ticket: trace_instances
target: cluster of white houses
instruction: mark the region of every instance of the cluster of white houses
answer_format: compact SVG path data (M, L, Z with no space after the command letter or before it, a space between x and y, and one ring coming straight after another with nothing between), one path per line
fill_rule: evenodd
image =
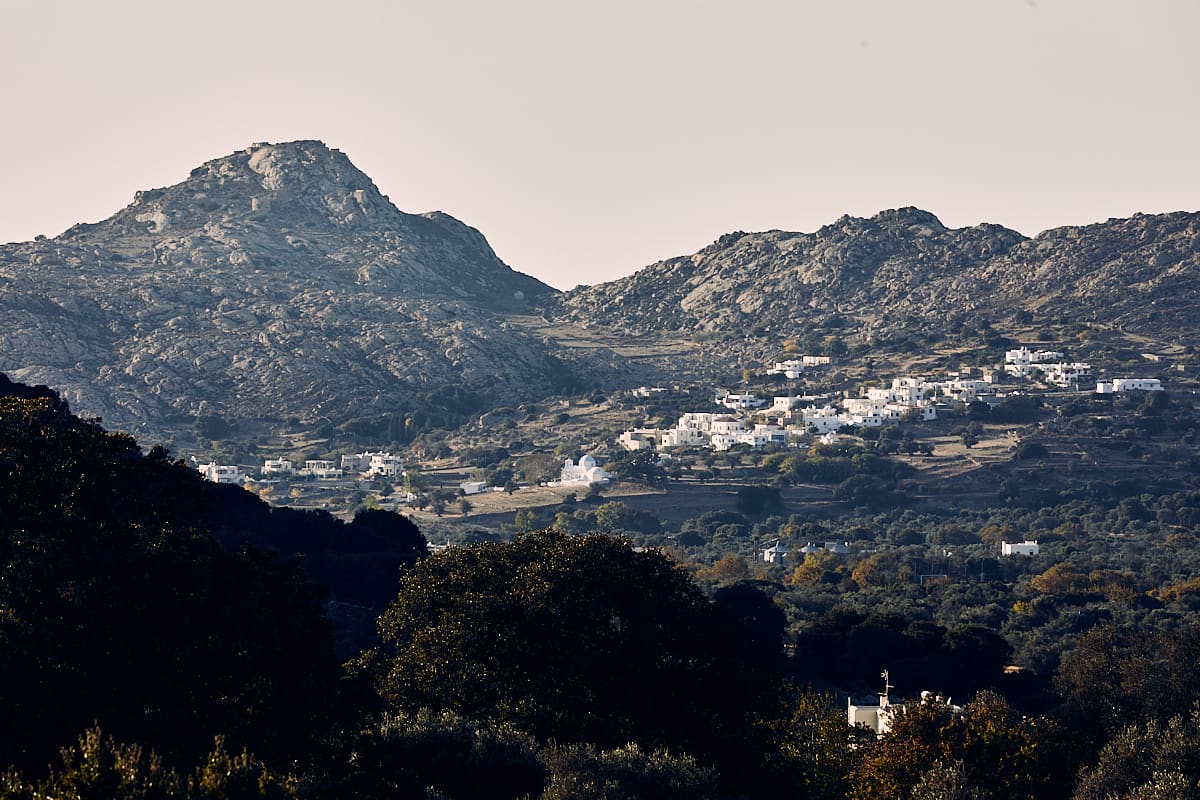
M931 420L937 417L936 402L947 400L970 403L991 390L987 381L957 378L937 381L919 377L897 377L886 387L868 388L864 396L844 399L839 408L829 404L818 405L822 399L811 396L776 396L768 407L767 401L750 394L727 394L718 396L715 402L734 411L757 411L757 421L725 413L689 412L680 417L673 429L633 429L621 434L617 442L627 450L634 451L651 448L709 447L720 452L739 444L756 447L787 442L806 433L820 435L836 431L847 426L876 427L906 419Z
M1015 377L1030 378L1039 372L1047 383L1064 388L1078 385L1091 379L1092 375L1092 365L1081 362L1065 362L1063 352L1042 350L1033 351L1025 346L1005 352L1005 372Z
M265 460L260 476L266 480L294 477L324 479L335 479L351 476L367 479L378 478L397 480L404 476L401 457L386 452L380 451L341 456L340 462L322 459L309 459L299 469L292 461L283 458ZM198 464L197 468L206 479L218 483L241 484L252 478L235 465Z
M830 365L832 361L831 356L809 355L804 355L799 358L774 362L773 368L767 370L767 374L782 375L791 381L803 376L805 369L809 367Z
M1038 372L1046 383L1063 388L1077 387L1092 380L1093 374L1092 365L1082 362L1066 362L1062 352L1042 350L1033 351L1025 346L1005 352L1005 373L1016 377L1031 378ZM1111 380L1097 382L1095 391L1099 394L1110 394L1137 391L1162 391L1160 379L1144 378L1119 378Z

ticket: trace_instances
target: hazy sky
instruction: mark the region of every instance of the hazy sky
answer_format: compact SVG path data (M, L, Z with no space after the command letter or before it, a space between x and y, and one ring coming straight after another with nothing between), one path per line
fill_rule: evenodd
M814 230L846 213L863 216L906 204L926 208L954 227L994 221L1031 235L1043 229L1147 212L1200 209L1200 0L772 0L434 1L207 0L201 3L123 1L0 0L0 83L5 111L0 129L0 241L22 241L108 216L131 201L135 191L180 182L194 166L256 142L317 138L345 152L403 211L443 210L482 230L505 262L560 288L618 278L660 258L691 253L730 230Z

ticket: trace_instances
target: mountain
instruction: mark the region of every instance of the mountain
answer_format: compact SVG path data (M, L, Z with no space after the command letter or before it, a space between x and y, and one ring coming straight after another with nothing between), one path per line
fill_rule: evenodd
M882 212L869 219L846 216L812 234L777 231L727 234L697 253L655 263L622 280L573 290L561 297L557 313L563 321L630 331L731 332L768 337L790 337L835 318L838 326L887 338L918 331L946 333L968 326L1011 319L1032 322L1063 317L1119 328L1132 333L1196 345L1200 322L1200 213L1141 215L1088 226L1051 229L1031 239L994 224L951 230L925 210L906 208Z
M564 294L503 264L479 231L441 212L411 214L399 211L345 155L316 141L256 145L201 165L178 185L138 193L130 205L100 223L77 225L56 238L0 246L0 370L23 382L52 385L80 412L153 441L189 433L198 418L245 425L243 434L295 426L350 425L370 441L397 417L425 411L452 422L479 410L540 399L566 389L714 376L713 368L762 361L789 338L819 345L833 336L873 347L920 338L916 346L987 329L1088 323L1137 339L1129 344L1195 345L1200 324L1200 213L1161 214L1051 230L1031 239L995 224L950 230L930 213L913 208L884 211L869 219L844 217L814 233L730 233L699 252L650 265L630 277Z
M431 394L453 390L459 406L529 399L550 393L571 376L541 340L504 322L505 315L528 312L556 295L556 290L503 264L477 230L441 212L416 215L400 212L344 154L313 140L257 145L199 166L179 185L138 193L130 205L100 223L77 225L55 238L0 246L0 369L21 381L53 385L79 412L103 417L110 426L157 436L165 426L202 414L274 424L284 417L336 421L409 411ZM463 401L460 386L476 399Z

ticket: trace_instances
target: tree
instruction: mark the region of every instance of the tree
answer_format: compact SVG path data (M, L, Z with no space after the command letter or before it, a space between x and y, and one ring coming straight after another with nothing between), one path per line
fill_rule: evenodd
M658 454L652 450L641 450L623 454L611 463L605 465L605 469L615 477L623 480L640 481L650 484L661 483L665 477L665 471L659 462Z
M757 516L781 512L783 508L783 502L779 489L774 487L757 485L739 487L737 494L737 507L740 512L749 516Z
M589 745L572 745L551 748L545 758L552 775L540 800L612 800L616 798L655 798L659 800L707 800L718 797L717 776L713 769L700 766L692 756L661 750L646 752L636 744L630 744L613 750L599 750Z
M82 734L73 745L60 750L60 765L51 769L50 774L35 784L26 782L21 775L11 772L0 777L0 798L7 800L38 800L42 798L103 798L107 800L250 800L254 798L281 800L298 797L293 780L274 774L261 762L245 751L236 756L229 753L221 736L215 739L214 748L185 779L155 752L136 744L122 744L93 726Z
M701 568L697 571L699 578L716 582L729 582L745 580L750 577L750 569L743 558L733 553L726 553L710 566Z
M474 721L450 712L436 713L426 710L410 713L388 713L380 722L356 734L350 743L353 762L348 773L340 777L332 797L347 798L453 798L457 800L514 800L540 796L548 778L547 769L541 762L536 741L513 725Z
M1153 720L1143 725L1130 725L1122 729L1102 749L1096 764L1082 771L1072 800L1150 800L1195 797L1200 780L1200 745L1194 733L1194 723L1200 708L1193 707L1191 715L1175 715L1164 725Z
M938 767L958 774L939 776L943 796L970 797L972 789L984 798L1022 800L1033 797L1062 797L1067 792L1070 775L1059 769L1063 751L1061 731L1048 718L1023 716L997 694L983 691L959 713L948 704L933 702L910 705L904 713L898 715L891 731L867 754L854 771L850 796L854 800L881 800L912 796L928 770ZM937 797L931 778L924 781L923 795Z
M777 630L771 663L761 663L762 648L742 617L707 601L688 575L657 551L635 552L627 540L601 535L574 537L547 530L519 537L516 541L454 548L438 558L421 561L403 576L398 597L378 621L382 644L359 661L386 703L396 709L442 708L470 717L512 722L538 736L608 747L634 742L649 748L682 748L699 757L720 761L744 755L748 746L760 739L751 718L774 713L779 645Z
M790 714L777 728L780 752L794 774L797 783L805 788L804 796L819 798L845 797L849 788L848 778L864 750L874 743L872 733L866 729L847 725L845 708L834 695L810 690L795 693L790 703Z
M661 531L661 522L651 513L634 509L619 501L610 501L599 506L594 513L597 527L602 530L611 532L624 531L653 534Z

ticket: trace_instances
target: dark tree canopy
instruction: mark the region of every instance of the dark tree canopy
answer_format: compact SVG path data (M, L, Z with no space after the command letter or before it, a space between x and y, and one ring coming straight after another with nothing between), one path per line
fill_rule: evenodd
M626 540L602 535L575 537L543 530L509 543L488 543L455 549L421 562L404 575L398 597L380 619L381 647L365 661L383 698L393 707L448 709L472 717L513 722L539 736L615 747L633 741L645 746L683 748L700 757L717 757L716 751L749 738L749 717L772 706L775 692L781 621L743 596L718 608L708 601L682 570L657 551L636 552ZM766 628L773 628L774 644L761 644ZM755 629L743 624L748 616L759 620Z
M132 439L74 417L54 394L14 390L0 401L0 681L0 763L45 764L52 753L95 722L119 738L152 741L162 752L207 753L216 734L228 734L237 746L247 742L262 753L276 752L317 731L337 678L322 601L291 559L256 551L230 552L209 533L210 495L199 475L158 448L144 456Z

